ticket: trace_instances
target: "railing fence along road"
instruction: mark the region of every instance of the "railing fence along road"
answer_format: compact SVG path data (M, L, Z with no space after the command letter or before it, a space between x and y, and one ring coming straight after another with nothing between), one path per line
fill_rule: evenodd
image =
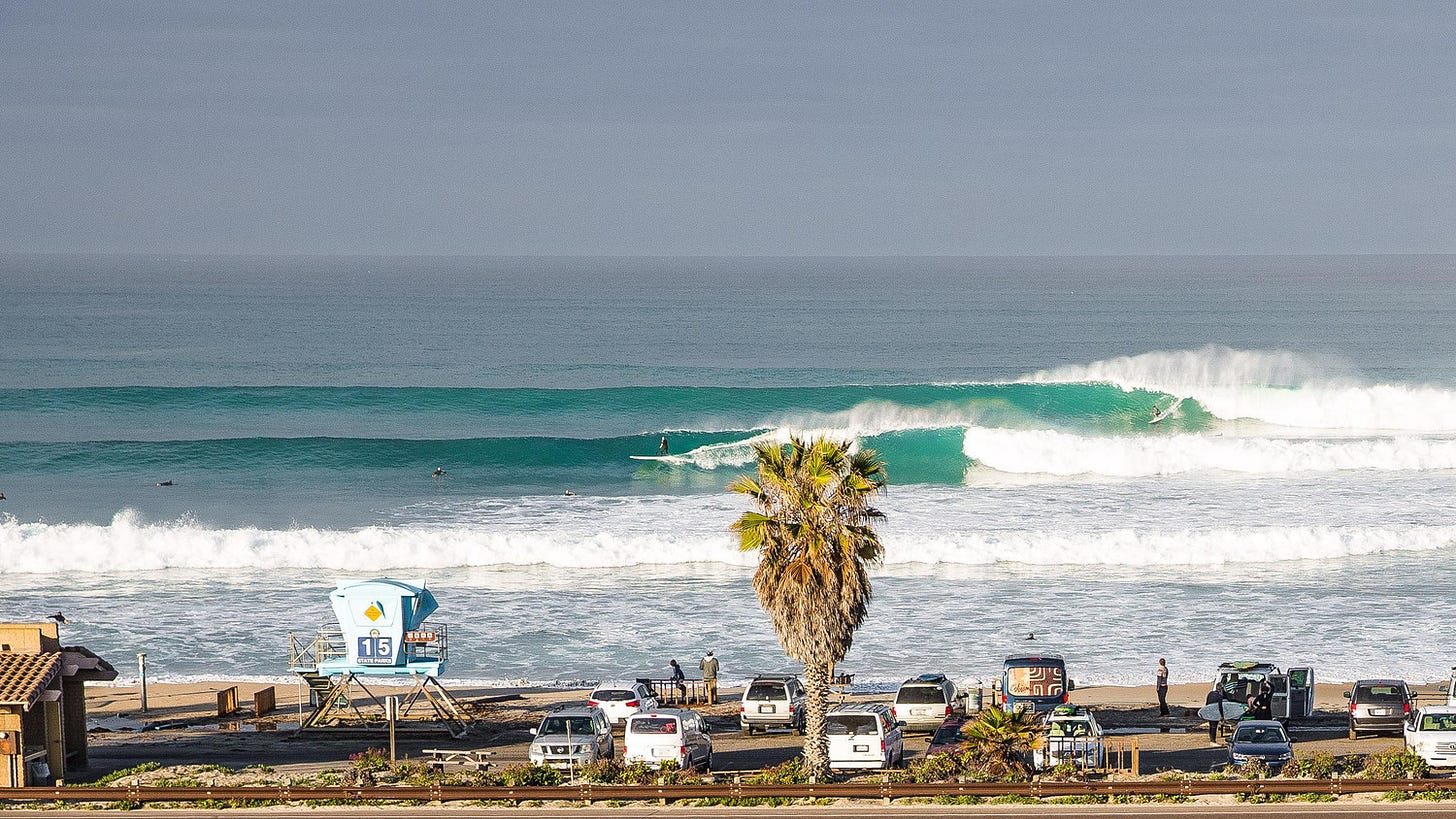
M1413 793L1452 788L1452 780L1410 779L1387 780L1340 778L1327 780L1170 780L1115 782L1036 781L1020 783L917 783L867 782L789 785L728 783L687 785L580 785L513 787L400 786L354 787L154 787L150 786L64 787L31 787L0 789L0 801L70 801L190 802L208 800L344 801L403 800L438 802L475 800L504 802L545 801L591 802L609 800L646 801L770 799L774 798L893 799L967 796L988 797L1011 795L1036 798L1063 796L1191 796L1221 794L1344 794L1398 791Z

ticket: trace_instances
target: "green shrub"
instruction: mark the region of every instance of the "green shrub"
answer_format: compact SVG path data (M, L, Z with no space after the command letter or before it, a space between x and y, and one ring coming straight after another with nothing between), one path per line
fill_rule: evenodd
M110 785L122 779L158 770L164 767L158 762L153 761L140 764L136 766L109 773L88 784L89 787L101 787Z
M745 784L778 784L782 785L807 784L810 779L804 769L801 757L796 757L778 765L763 769L759 773L750 775L743 779Z
M375 772L384 770L390 767L390 762L387 750L382 748L368 748L361 752L350 755L349 759L357 772Z
M1429 765L1418 754L1401 746L1392 746L1384 750L1365 757L1362 774L1369 778L1382 779L1423 778L1429 774Z
M549 766L525 764L506 768L501 773L501 784L510 787L554 786L562 784L564 780L563 774L556 769Z
M1337 759L1329 753L1319 752L1308 755L1296 752L1295 757L1283 768L1282 775L1289 778L1312 779L1331 779L1337 768Z

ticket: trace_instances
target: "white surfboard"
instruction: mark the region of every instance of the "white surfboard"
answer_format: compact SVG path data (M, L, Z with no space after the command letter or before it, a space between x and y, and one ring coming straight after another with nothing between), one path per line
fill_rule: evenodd
M1241 718L1248 710L1247 705L1225 700L1224 702L1207 704L1198 710L1197 715L1205 721L1232 721Z
M671 460L676 456L668 455L629 455L629 458L634 460L649 461L666 461Z

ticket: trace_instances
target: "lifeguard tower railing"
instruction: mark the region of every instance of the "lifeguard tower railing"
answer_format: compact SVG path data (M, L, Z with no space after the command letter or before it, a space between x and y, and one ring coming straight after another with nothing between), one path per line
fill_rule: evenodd
M336 627L320 627L314 634L290 632L290 671L300 674L334 674L348 662L348 652L343 631ZM407 672L422 665L440 667L448 658L448 624L431 624L429 628L405 632L402 642L406 648L405 663L401 670Z

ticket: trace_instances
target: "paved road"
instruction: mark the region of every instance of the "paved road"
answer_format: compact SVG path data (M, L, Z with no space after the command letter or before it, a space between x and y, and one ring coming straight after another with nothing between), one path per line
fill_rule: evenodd
M890 817L1005 817L1017 819L1040 816L1098 817L1139 817L1143 819L1237 819L1253 815L1290 819L1375 819L1394 816L1398 819L1449 819L1456 816L1456 804L1362 804L1274 805L1107 806L1055 805L946 807L925 805L780 807L762 811L750 808L696 808L661 806L636 806L613 808L522 808L500 809L422 807L380 808L320 808L236 810L166 810L167 819L274 819L297 816L312 819L355 819L361 816L417 817L424 819L649 819L740 819L760 814L780 819L886 819ZM5 811L6 819L45 819L72 811L56 810L34 811ZM94 818L95 811L84 812Z

